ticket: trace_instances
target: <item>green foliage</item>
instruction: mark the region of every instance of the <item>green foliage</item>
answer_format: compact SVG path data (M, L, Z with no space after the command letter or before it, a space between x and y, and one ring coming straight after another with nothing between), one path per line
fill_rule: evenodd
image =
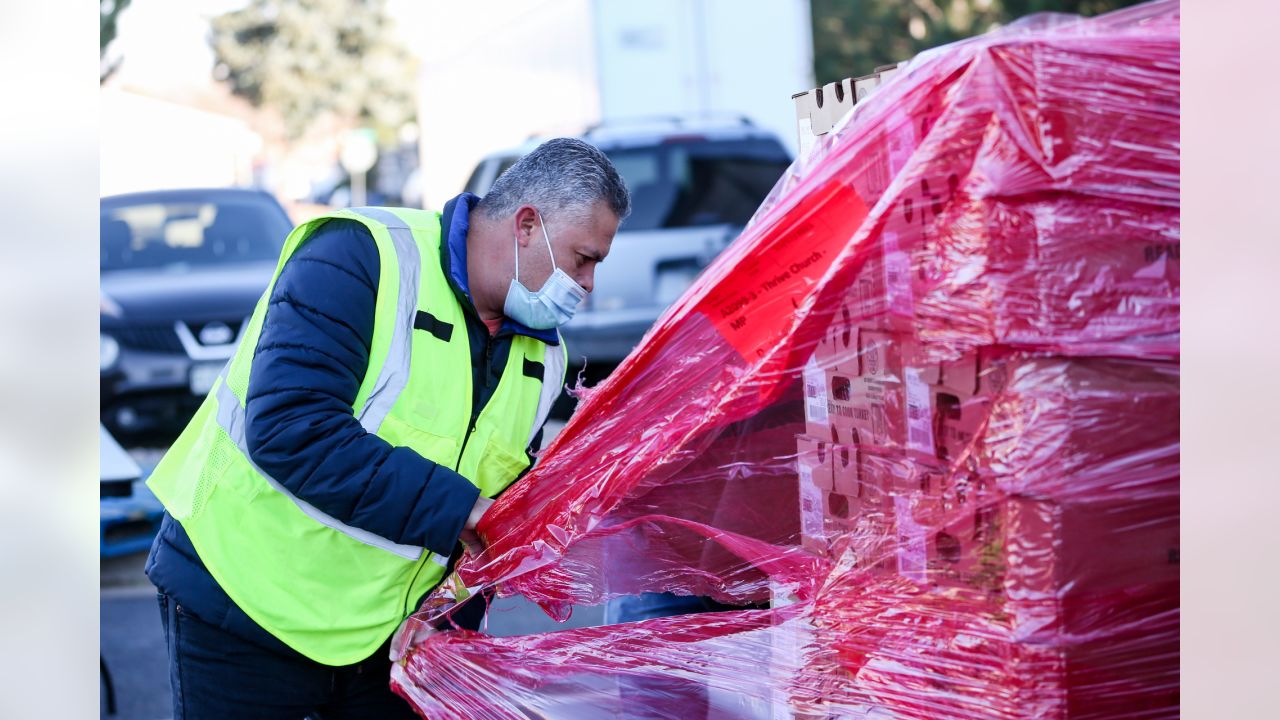
M300 137L311 123L329 112L339 118L375 128L383 137L391 134L415 114L414 91L417 66L393 34L382 0L252 0L246 8L224 14L212 20L211 42L220 71L230 82L233 92L260 107L268 107L280 112L290 137Z
M131 0L100 0L100 83L105 82L110 75L119 67L120 59L107 64L105 60L108 48L115 39L118 33L118 18L122 11L129 6Z
M1094 15L1134 4L1139 0L811 0L816 81L822 84L871 73L875 67L908 59L923 50L979 34L1028 14L1047 11Z

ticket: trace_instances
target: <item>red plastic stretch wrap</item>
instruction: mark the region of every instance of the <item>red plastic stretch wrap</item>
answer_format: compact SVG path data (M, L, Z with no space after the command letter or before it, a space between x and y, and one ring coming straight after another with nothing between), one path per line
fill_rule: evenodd
M1040 15L990 34L923 54L865 101L781 181L739 240L713 264L607 381L591 392L532 472L501 498L481 529L490 543L426 601L404 630L422 630L482 586L528 597L562 619L574 604L598 604L620 595L665 591L754 608L501 639L464 631L426 633L393 668L393 687L426 716L467 718L734 717L767 718L1173 718L1179 712L1179 8L1163 1L1092 19Z

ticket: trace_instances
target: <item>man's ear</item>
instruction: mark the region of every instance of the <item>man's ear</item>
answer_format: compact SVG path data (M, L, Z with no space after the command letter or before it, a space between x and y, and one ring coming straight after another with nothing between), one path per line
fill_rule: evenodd
M516 211L514 217L515 234L518 242L523 248L528 246L537 230L539 220L537 210L532 205L522 205Z

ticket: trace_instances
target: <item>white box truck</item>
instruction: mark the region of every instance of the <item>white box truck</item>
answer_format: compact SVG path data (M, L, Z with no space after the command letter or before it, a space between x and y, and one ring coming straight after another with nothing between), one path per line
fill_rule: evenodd
M741 115L784 139L793 155L798 149L793 143L795 122L791 108L776 99L814 85L812 33L809 0L648 0L638 3L619 0L594 0L592 5L601 118L605 121L653 115L687 117L723 115Z

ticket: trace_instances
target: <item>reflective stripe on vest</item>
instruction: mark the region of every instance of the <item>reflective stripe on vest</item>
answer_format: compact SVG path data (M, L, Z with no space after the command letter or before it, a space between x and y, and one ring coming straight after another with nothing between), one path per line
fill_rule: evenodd
M370 433L376 433L407 382L410 370L410 338L418 303L419 276L421 261L417 244L405 222L393 213L377 208L360 208L352 211L382 223L387 229L398 255L399 287L393 338L379 376L359 413L360 424Z
M544 376L543 389L540 397L535 420L525 446L531 446L534 439L548 418L555 402L560 394L567 365L567 349L562 338L559 353L553 350L546 353L544 361ZM560 377L560 383L546 382Z
M273 489L287 497L309 517L330 528L368 545L393 553L408 560L418 560L427 550L420 546L400 544L370 532L341 522L298 497L254 463L248 451L245 429L246 424L245 409L230 388L221 380L216 384L217 410L217 422L237 446L244 458L268 483ZM447 566L448 558L435 553L429 553L431 560L442 566Z

